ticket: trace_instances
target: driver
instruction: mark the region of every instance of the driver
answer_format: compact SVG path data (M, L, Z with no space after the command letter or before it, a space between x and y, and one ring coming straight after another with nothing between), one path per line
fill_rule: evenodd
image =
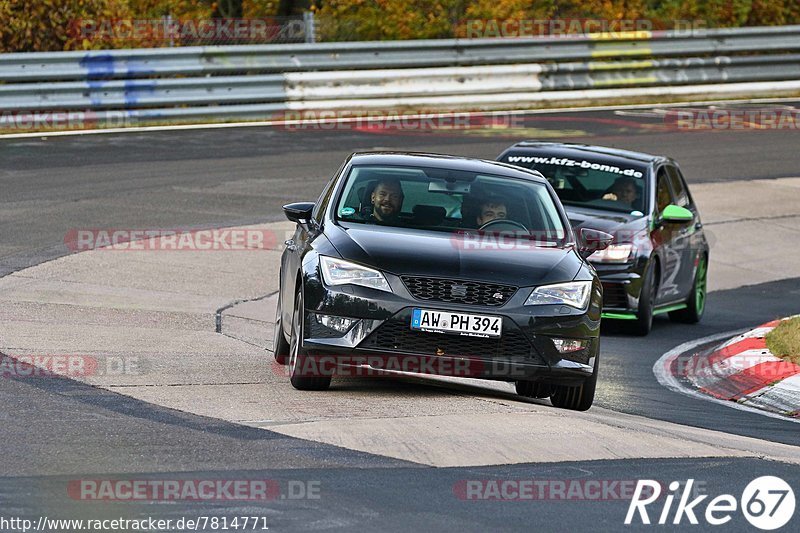
M603 195L602 199L616 201L626 204L632 208L638 199L638 191L635 180L630 177L619 177L614 183L611 188L610 192Z
M399 221L399 216L404 198L404 194L399 180L391 178L386 178L378 181L371 195L372 212L368 221L373 223L382 224L397 224Z
M479 203L478 212L476 221L479 228L493 220L502 219L506 219L508 215L507 207L506 206L502 199L490 197L483 200Z

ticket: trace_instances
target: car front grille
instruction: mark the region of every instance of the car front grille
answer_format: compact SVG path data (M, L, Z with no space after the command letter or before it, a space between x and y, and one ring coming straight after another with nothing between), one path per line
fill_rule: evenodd
M603 309L619 308L628 309L628 304L627 293L624 285L617 283L602 283L603 289Z
M422 277L402 276L402 280L413 297L420 300L453 303L499 307L505 304L516 292L517 287L512 286L454 279Z
M415 331L410 328L411 312L405 312L388 320L362 342L359 348L425 355L436 355L459 356L486 359L523 360L527 363L545 363L522 331L514 325L503 327L501 338L485 338Z

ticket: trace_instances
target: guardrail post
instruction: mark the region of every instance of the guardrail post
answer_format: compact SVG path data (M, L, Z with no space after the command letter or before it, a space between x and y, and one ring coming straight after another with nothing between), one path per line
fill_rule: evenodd
M305 26L305 43L315 43L315 21L314 12L310 11L305 11L303 14L303 18Z
M172 30L172 20L171 13L167 15L162 17L163 22L164 26L164 35L169 35L169 47L175 47L174 40L174 34Z

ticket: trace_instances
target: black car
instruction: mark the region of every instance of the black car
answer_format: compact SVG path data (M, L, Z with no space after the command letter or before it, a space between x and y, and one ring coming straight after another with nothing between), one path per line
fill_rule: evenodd
M540 173L498 163L433 154L359 153L351 155L325 187L317 202L298 202L283 207L287 217L298 225L282 256L274 348L277 362L290 365L289 373L295 389L325 390L344 367L360 366L439 374L461 369L456 375L516 382L517 392L528 397L549 398L555 406L584 410L592 405L598 369L602 287L594 269L584 259L611 242L610 234L584 229L577 240L554 190ZM498 201L506 205L501 212L490 205Z
M654 314L667 313L672 320L688 323L700 322L705 306L709 247L698 212L679 166L671 158L591 145L527 141L518 143L505 150L496 160L541 172L556 191L568 214L572 226L577 229L589 226L615 235L611 246L588 257L601 277L604 291L603 317L628 321L635 333L646 334L651 330Z

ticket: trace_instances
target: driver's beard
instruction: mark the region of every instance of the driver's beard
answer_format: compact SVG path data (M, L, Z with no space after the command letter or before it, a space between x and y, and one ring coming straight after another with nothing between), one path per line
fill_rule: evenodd
M379 206L375 210L376 215L378 216L380 220L391 220L397 217L397 212L393 208L389 208L391 212L385 212L383 207Z

